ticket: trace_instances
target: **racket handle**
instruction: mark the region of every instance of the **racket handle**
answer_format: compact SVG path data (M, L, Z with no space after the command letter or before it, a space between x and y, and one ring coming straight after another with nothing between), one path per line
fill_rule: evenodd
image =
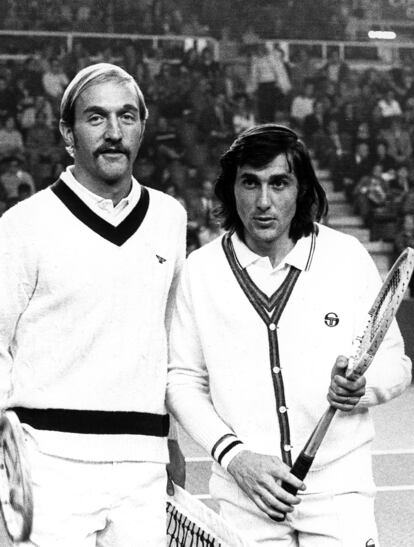
M298 478L302 480L305 478L314 460L314 456L308 456L302 451L295 462L290 471L294 475ZM289 483L284 481L282 481L281 487L288 492L293 495L297 494L298 489ZM282 522L285 520L285 516L281 518L272 517L272 521L273 520L277 522Z
M293 475L302 480L305 478L313 462L314 458L313 456L308 456L302 451L299 455L295 462L290 471ZM283 481L282 486L285 490L293 495L297 494L298 489L291 484L287 482Z

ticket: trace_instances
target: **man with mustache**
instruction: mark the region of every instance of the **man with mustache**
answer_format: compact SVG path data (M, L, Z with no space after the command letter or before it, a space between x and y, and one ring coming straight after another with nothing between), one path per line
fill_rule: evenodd
M307 150L294 131L276 124L264 124L244 131L221 158L221 170L214 189L220 204L225 234L189 255L179 282L170 338L170 361L167 399L171 410L187 430L214 458L210 490L222 513L240 533L261 546L308 547L373 547L377 540L373 506L374 492L370 455L373 430L368 408L399 395L411 380L411 360L404 355L403 340L394 322L365 377L350 382L344 375L353 339L359 332L380 285L380 277L368 253L355 238L333 230L320 223L326 211L326 194L318 181ZM289 470L328 404L326 398L339 411L315 459L314 465L303 484ZM295 497L283 487L282 480L300 491Z
M60 129L73 162L53 185L9 210L0 220L0 407L14 409L23 424L34 492L34 527L28 546L51 547L121 546L165 546L165 486L169 447L178 464L182 464L177 443L173 440L167 443L169 420L165 405L167 346L170 310L177 275L185 257L186 214L177 201L162 193L145 187L132 177L132 169L144 132L147 110L142 92L133 78L119 67L103 63L84 68L69 84L62 99Z

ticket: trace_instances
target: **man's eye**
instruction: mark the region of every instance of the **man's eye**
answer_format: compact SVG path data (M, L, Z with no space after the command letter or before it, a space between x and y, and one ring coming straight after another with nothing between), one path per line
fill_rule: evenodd
M270 186L273 188L278 189L278 190L283 188L288 185L288 181L284 180L276 180L278 181L274 181L270 182Z
M91 116L90 116L88 120L90 123L95 125L101 122L102 118L102 116L95 114Z
M135 122L136 118L134 114L130 113L124 113L122 116L123 120L127 121L128 122Z
M256 182L252 180L246 179L244 180L243 181L243 185L247 188L252 188L256 187Z

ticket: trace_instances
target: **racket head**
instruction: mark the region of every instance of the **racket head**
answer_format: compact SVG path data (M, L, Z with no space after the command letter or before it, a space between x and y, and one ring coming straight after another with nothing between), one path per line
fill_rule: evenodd
M13 411L5 411L0 416L0 508L8 535L15 542L27 541L31 534L33 518L33 496L29 468L25 452L24 432L17 416Z
M375 300L368 313L368 320L363 333L357 340L357 344L349 361L346 377L353 380L365 373L365 372L370 365L394 318L407 290L414 268L414 249L408 247L399 256L386 277L380 290Z

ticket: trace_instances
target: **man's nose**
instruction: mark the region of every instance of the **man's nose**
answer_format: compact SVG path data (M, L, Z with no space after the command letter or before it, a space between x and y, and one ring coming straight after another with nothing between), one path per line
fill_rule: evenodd
M268 209L270 206L270 199L269 192L267 186L262 186L258 197L257 205L259 209L264 210Z
M122 132L118 118L114 116L109 118L107 124L105 134L105 139L113 141L118 141L122 139Z

